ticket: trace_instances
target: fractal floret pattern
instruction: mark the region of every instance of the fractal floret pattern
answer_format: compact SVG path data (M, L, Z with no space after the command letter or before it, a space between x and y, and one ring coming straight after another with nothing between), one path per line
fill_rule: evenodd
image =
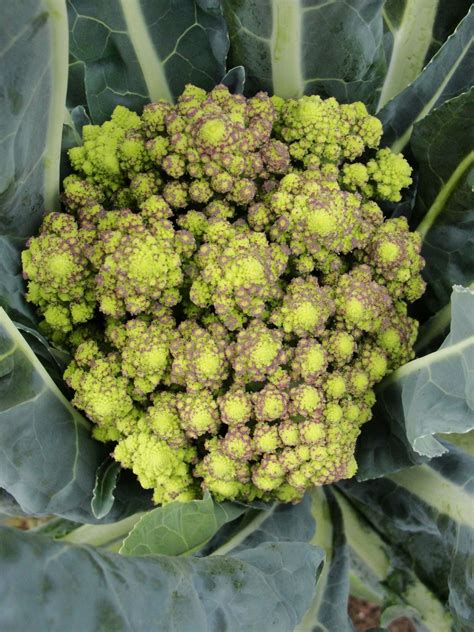
M207 490L218 500L297 502L307 489L353 476L357 468L354 453L361 426L371 418L375 385L388 373L412 358L418 323L409 316L409 307L424 291L419 239L403 218L385 219L380 205L400 201L403 188L411 185L411 168L403 157L380 147L382 126L361 103L344 104L314 96L285 100L260 93L251 98L231 94L223 84L208 92L189 84L175 105L162 101L146 105L141 115L118 105L108 122L83 128L83 144L68 152L74 173L64 180L63 212L46 214L39 234L29 240L22 259L28 299L38 307L45 335L73 356L64 378L74 392L73 403L91 420L95 439L109 443L115 459L134 472L143 487L152 490L155 504L198 498Z

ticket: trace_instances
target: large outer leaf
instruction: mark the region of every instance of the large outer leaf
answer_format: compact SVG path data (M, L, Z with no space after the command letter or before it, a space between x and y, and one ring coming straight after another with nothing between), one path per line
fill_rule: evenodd
M451 332L438 351L407 364L395 373L393 382L389 379L387 387L381 394L386 402L387 392L393 390L392 397L397 392L401 392L407 436L413 449L420 454L431 457L441 455L446 450L432 435L442 432L449 433L467 432L474 427L474 292L455 287L452 304Z
M448 303L453 283L469 286L474 280L474 201L472 193L474 185L474 153L473 134L469 133L474 117L474 87L470 91L446 103L415 126L412 141L412 149L419 166L418 192L414 220L420 222L417 228L423 238L422 253L426 261L425 277L429 286L422 301L425 313L432 314ZM472 22L474 28L474 12Z
M415 572L442 599L447 599L456 622L456 631L471 631L474 617L474 581L469 569L474 561L474 554L472 544L474 536L474 484L472 478L474 463L473 457L453 446L445 445L450 451L427 464L394 474L385 479L363 483L344 482L342 488L384 538L405 552L412 561Z
M0 618L0 628L11 630L41 630L80 632L145 630L190 632L227 630L231 632L270 629L274 632L292 632L314 596L316 580L323 556L322 551L306 543L264 543L257 547L239 551L228 557L193 558L165 557L131 559L83 546L55 543L44 538L1 527L0 558L2 565L0 592L4 597Z
M227 31L216 0L124 0L68 0L68 7L71 38L70 52L76 64L72 80L84 73L85 90L89 112L94 123L100 123L109 117L116 104L122 104L139 111L147 101L162 99L171 100L180 94L186 83L195 83L204 88L212 88L225 75L225 59L228 47ZM76 88L72 85L69 91L69 105L85 105L73 101Z
M63 0L25 0L19 3L4 3L0 28L0 62L1 66L0 87L3 96L0 115L0 234L12 237L28 237L37 227L45 207L51 210L57 207L59 188L59 168L62 122L67 83L68 33L65 7Z
M90 505L94 483L95 471L104 457L104 448L91 437L88 423L69 403L61 393L5 313L0 310L0 485L13 496L27 514L49 514L54 513L77 520L91 519Z
M15 516L21 516L26 515L18 504L13 497L7 492L4 489L0 488L0 515Z
M359 481L373 478L425 461L427 457L437 456L445 452L445 447L433 436L437 433L464 433L474 427L473 373L474 365L474 292L455 286L452 297L452 313L451 332L438 351L410 362L387 378L378 389L377 402L374 408L374 419L361 434L356 456L359 467L358 475Z
M471 71L474 61L473 31L474 27L474 11L472 8L468 15L462 20L454 33L449 38L420 74L416 73L411 76L412 83L393 98L378 114L384 125L383 144L392 146L393 151L402 151L409 141L414 124L428 115L430 111L449 99L458 95L469 88L472 83ZM417 21L412 24L416 31L412 37L413 44L417 45L422 41L417 39L420 29L424 29L423 22ZM420 10L424 5L437 4L428 0L409 0L415 11ZM410 52L401 44L399 52L402 63ZM390 66L384 89L389 86L392 66ZM409 66L403 63L400 68L404 70ZM395 92L388 87L389 93Z
M232 65L244 65L247 74L246 93L253 94L260 89L286 98L315 93L333 96L342 101L364 100L369 105L374 103L376 91L381 82L385 68L383 45L382 3L377 0L224 0L223 4L231 41L229 60Z

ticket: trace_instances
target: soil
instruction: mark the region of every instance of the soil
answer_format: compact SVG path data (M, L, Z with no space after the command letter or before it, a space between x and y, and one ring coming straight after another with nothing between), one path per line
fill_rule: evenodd
M349 615L357 632L366 632L373 628L380 626L380 617L381 611L379 607L368 602L351 596L349 599L348 610ZM393 622L388 628L390 632L416 632L416 628L410 620L406 618L400 618Z

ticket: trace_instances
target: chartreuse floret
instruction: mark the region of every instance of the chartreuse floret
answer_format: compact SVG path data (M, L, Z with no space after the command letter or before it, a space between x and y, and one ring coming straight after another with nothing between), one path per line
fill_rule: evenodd
M170 364L170 344L173 334L170 323L161 323L157 320L148 323L144 320L136 319L131 319L121 327L117 325L122 330L115 332L109 330L109 337L114 338L121 355L121 365L123 375L131 379L134 385L134 393L139 397L153 391L163 379Z
M64 377L66 381L75 392L73 404L85 412L96 424L94 431L94 436L102 441L118 440L122 434L128 434L129 427L135 423L137 412L132 399L129 394L129 380L121 374L121 367L117 356L113 355L106 356L101 354L94 343L85 342L78 346L75 359L66 370Z
M148 408L144 421L148 429L159 439L166 442L170 446L174 448L183 447L189 444L189 440L186 436L181 424L180 417L178 411L176 394L166 391L155 393L152 397L152 405Z
M341 277L337 286L335 294L336 318L355 333L359 330L366 332L373 332L379 330L383 319L394 308L387 288L373 280L371 269L367 266L363 265L355 268Z
M224 423L230 426L235 426L245 424L252 418L252 411L251 396L242 388L234 387L218 397L217 400L219 407L221 419Z
M184 176L190 179L189 196L194 202L205 203L217 192L238 205L246 206L253 200L257 191L255 177L267 177L268 173L283 173L289 168L289 153L285 144L271 137L275 112L271 100L263 92L248 100L240 95L233 95L223 86L218 86L208 93L189 85L178 99L176 107L171 109L166 104L160 103L147 106L143 116L145 133L151 137L147 144L148 156L171 178L178 179Z
M173 242L174 232L172 226L163 222L161 230L148 231L138 230L122 235L113 253L107 254L104 259L96 278L97 286L97 295L102 313L118 318L124 316L127 312L134 314L142 313L151 308L154 302L159 302L165 305L172 306L179 302L179 287L183 278L180 257L176 252Z
M320 287L315 276L306 278L296 278L291 281L283 298L282 305L272 313L270 320L286 333L293 333L300 337L310 336L319 337L324 331L327 320L334 312L335 308L331 290L325 287Z
M181 502L191 500L199 494L196 484L191 474L191 464L196 458L196 448L188 447L173 448L165 441L159 439L149 432L143 431L131 434L117 444L114 451L114 458L125 467L131 469L137 477L141 485L146 489L153 489L153 499L155 503L160 504L176 500Z
M283 346L283 334L278 330L268 328L261 320L252 320L247 327L238 334L235 342L227 348L227 353L235 374L235 381L243 383L262 380L276 372L279 367L287 361L288 353Z
M88 125L83 127L83 145L69 150L69 157L73 168L84 176L91 182L95 183L107 191L115 191L124 184L126 175L138 173L144 170L148 163L149 159L145 149L145 144L140 132L141 121L138 115L124 107L119 105L115 109L110 120L101 125Z
M259 318L264 315L268 303L278 298L281 293L279 278L284 271L289 257L285 250L276 244L270 244L264 234L256 233L246 229L239 230L225 220L215 220L208 223L206 231L206 243L202 246L197 255L196 260L200 271L191 288L190 295L192 302L203 308L212 306L226 327L231 330L239 329L250 318Z
M361 163L348 163L343 166L341 181L344 187L352 191L359 191L368 199L373 198L395 202L401 199L401 190L412 183L411 174L412 170L409 164L401 154L393 154L387 147L378 151L375 156L365 164Z
M259 421L272 421L286 417L289 398L288 394L283 392L271 383L265 386L261 391L253 394L252 398L254 406L255 418Z
M60 213L51 213L45 217L40 235L29 240L27 249L22 254L23 273L28 282L27 299L39 306L49 329L70 332L74 325L88 321L93 317L96 301L93 289L93 280L88 260L84 254L77 225L73 217Z
M341 106L334 98L324 100L315 95L303 97L297 100L289 99L279 109L279 117L276 134L288 144L291 157L307 166L318 166L323 162L336 163L344 159L353 160L362 154L366 148L374 148L378 146L382 132L382 125L378 119L369 115L364 104L360 102Z
M411 302L419 298L423 293L425 286L420 274L424 266L424 259L420 256L421 244L421 238L419 233L409 231L408 224L406 218L402 217L388 220L379 226L373 235L371 240L367 247L364 259L373 269L377 280L385 284L392 295L396 298L401 298Z
M309 255L320 267L327 261L329 271L335 259L334 254L345 253L361 246L361 237L369 228L363 215L361 198L352 193L341 190L336 179L331 176L325 176L321 171L313 170L297 174L290 174L281 179L279 186L270 194L269 203L272 214L276 219L270 229L270 234L275 241L287 243L294 255Z
M115 443L108 450L123 467L133 470L143 488L152 489L155 504L190 500L209 490L217 500L298 502L308 488L353 476L357 468L354 453L361 426L370 419L375 397L373 386L411 357L418 328L407 307L423 293L421 243L403 218L385 220L380 204L397 201L411 181L411 169L404 158L380 147L382 124L360 103L344 104L314 96L286 100L260 93L249 99L220 85L209 92L189 85L174 105L163 101L146 105L140 115L119 105L108 122L84 127L82 146L69 150L73 173L66 178L61 198L65 212L46 214L39 234L30 239L22 256L28 299L39 308L44 333L74 357L63 376L74 392L73 402L92 422L95 439Z
M214 339L211 333L200 327L195 321L184 321L179 328L179 334L175 336L171 344L171 353L173 357L170 378L172 382L186 387L188 391L198 391L206 388L216 392L228 376L228 362L224 354L226 339Z

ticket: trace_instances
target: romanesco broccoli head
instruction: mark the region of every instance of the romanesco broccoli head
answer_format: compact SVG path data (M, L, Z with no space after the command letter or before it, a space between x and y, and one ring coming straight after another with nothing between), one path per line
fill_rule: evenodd
M64 377L74 392L73 402L93 423L93 434L99 441L116 443L111 449L116 460L134 472L143 487L152 490L155 504L198 498L206 489L218 499L299 501L307 488L354 476L357 467L353 450L362 425L369 420L375 399L373 388L384 376L412 358L418 323L409 316L409 305L423 293L421 243L404 218L384 219L383 202L397 202L411 180L411 168L403 157L380 147L382 124L360 103L344 104L314 96L286 100L260 93L251 98L232 94L222 84L209 92L189 85L174 105L161 101L147 105L140 115L118 105L108 122L84 127L82 145L68 152L74 172L64 180L63 212L46 214L39 234L30 239L22 256L28 299L39 308L43 332L74 355Z

